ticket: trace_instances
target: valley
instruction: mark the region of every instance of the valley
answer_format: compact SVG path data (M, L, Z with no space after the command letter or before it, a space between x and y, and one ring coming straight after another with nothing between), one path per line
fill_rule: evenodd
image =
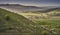
M43 8L39 7L41 8L32 6L26 6L18 5L14 4L16 5L10 5L6 6L8 5L2 5L4 6L0 5L0 35L60 35L60 8L53 8L55 7L52 8L48 7L50 8L41 7ZM47 10L46 11L46 9L47 9Z

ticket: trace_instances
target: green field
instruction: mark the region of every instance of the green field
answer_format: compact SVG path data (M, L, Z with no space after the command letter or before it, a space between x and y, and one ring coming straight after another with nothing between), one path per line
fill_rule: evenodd
M0 9L0 35L60 35L60 20L45 20L47 19L43 20L33 20L35 21L32 20L28 20L30 19L26 18L23 16L16 13L13 13L9 11L2 9Z

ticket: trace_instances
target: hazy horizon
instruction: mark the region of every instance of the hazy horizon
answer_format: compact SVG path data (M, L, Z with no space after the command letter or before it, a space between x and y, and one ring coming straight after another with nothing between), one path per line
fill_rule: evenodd
M44 6L60 6L59 2L60 4L60 0L0 0L0 4L8 4L6 3L11 4L19 4L29 6L39 6L37 7Z

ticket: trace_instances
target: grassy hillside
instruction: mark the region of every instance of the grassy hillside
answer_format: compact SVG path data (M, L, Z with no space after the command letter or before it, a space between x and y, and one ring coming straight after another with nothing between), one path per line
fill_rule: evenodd
M33 26L37 25L33 23L35 22L30 21L30 20L25 18L25 17L22 16L8 11L1 9L0 10L0 35L15 35L13 34L17 35L21 35L19 34L24 35L28 35L36 33L34 32L36 28Z
M55 26L50 27L51 25L47 25L45 22L41 22L39 23L39 22L36 21L37 23L35 23L21 15L19 15L15 13L12 13L12 12L7 11L3 9L0 9L0 35L59 35L60 32L59 28L60 29L59 26L57 26L58 29L55 29ZM54 28L54 30L52 31L51 29L53 29ZM40 23L41 23L41 24ZM49 24L49 23L48 24ZM45 25L44 24L45 24ZM60 24L59 24L60 25Z
M38 24L33 22L30 20L26 18L21 15L19 15L15 13L10 12L3 9L0 9L0 35L42 35L46 34L47 35L51 33L52 35L52 33L46 30L41 27L40 28L40 24L39 26Z

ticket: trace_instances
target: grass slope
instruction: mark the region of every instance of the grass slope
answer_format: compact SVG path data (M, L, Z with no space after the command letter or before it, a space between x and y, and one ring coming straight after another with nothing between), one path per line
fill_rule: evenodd
M39 22L35 23L30 20L26 18L21 15L19 15L15 13L10 12L3 9L0 9L0 35L58 35L60 34L50 33L52 32L46 29L44 24L39 24L42 23L46 23L44 22L37 23ZM45 27L43 28L39 26L41 26ZM52 28L54 28L53 25ZM48 24L48 26L49 26L49 25ZM47 28L48 28L48 27L47 26ZM49 28L50 30L50 27ZM55 31L55 30L54 29L54 31ZM58 33L59 33L59 32L58 31Z
M17 35L28 35L33 34L36 28L33 26L35 26L34 22L33 22L28 19L27 19L24 17L20 15L7 11L3 9L0 9L0 35L14 35L14 34ZM15 33L16 33L17 34L15 34Z
M42 35L47 34L48 35L49 33L43 29L39 27L41 26L39 25L38 24L33 22L30 20L26 18L21 15L19 15L15 13L10 12L3 9L0 9L0 35Z

